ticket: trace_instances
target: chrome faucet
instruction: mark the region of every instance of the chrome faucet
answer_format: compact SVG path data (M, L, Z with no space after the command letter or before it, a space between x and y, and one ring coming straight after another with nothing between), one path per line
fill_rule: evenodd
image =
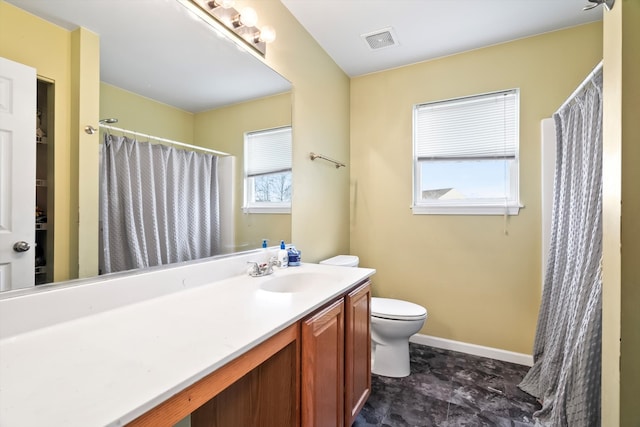
M248 274L253 277L260 277L272 274L273 272L273 266L278 266L279 264L276 257L272 256L267 263L260 263L253 261L248 261L247 263L252 265L249 269Z

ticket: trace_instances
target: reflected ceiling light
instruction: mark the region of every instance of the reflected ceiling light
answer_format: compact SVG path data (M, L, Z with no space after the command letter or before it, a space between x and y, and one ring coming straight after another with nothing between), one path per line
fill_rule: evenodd
M259 32L256 33L254 37L254 41L261 41L265 43L270 43L274 41L276 37L276 33L274 28L268 25L266 25L261 28Z
M234 19L233 22L234 27L239 27L243 25L247 27L252 27L256 26L258 19L257 13L253 8L249 7L244 7L240 12Z
M211 23L214 28L222 28L238 39L242 40L241 44L248 45L264 57L266 52L266 44L275 40L276 36L275 30L273 27L266 25L261 28L257 28L258 16L255 10L249 7L244 7L239 11L234 8L235 0L178 0L183 3L189 3L196 6L202 13L198 13L214 20Z

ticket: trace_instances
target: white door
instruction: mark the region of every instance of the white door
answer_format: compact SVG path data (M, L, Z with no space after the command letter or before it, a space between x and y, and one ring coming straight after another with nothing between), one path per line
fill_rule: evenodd
M35 69L0 57L0 291L34 286L35 234L35 178L36 144L35 134L36 124L36 96L37 79Z

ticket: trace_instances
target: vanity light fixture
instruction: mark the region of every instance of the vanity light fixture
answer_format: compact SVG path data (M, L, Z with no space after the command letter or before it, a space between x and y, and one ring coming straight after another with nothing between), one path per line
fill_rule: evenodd
M257 28L258 16L255 10L249 7L244 7L239 11L233 7L236 0L180 0L182 4L186 3L197 6L201 16L212 19L212 25L219 29L221 28L241 40L243 45L248 45L264 58L266 51L266 44L275 40L276 36L275 30L273 27L266 25L261 28Z
M233 20L233 25L235 29L241 26L251 27L255 27L257 24L258 18L257 14L254 9L249 7L244 7L240 12Z
M209 1L208 2L208 6L212 9L213 9L217 7L221 7L226 9L231 8L235 5L235 0L211 0Z

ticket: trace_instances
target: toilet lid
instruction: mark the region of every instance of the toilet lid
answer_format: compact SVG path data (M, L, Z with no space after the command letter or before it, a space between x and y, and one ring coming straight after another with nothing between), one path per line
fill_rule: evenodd
M320 264L333 265L349 267L357 267L359 263L359 257L354 255L338 255L331 258L321 261L320 260Z
M423 307L417 304L401 300L375 297L371 299L371 316L395 320L418 320L426 318L427 314L427 310Z

